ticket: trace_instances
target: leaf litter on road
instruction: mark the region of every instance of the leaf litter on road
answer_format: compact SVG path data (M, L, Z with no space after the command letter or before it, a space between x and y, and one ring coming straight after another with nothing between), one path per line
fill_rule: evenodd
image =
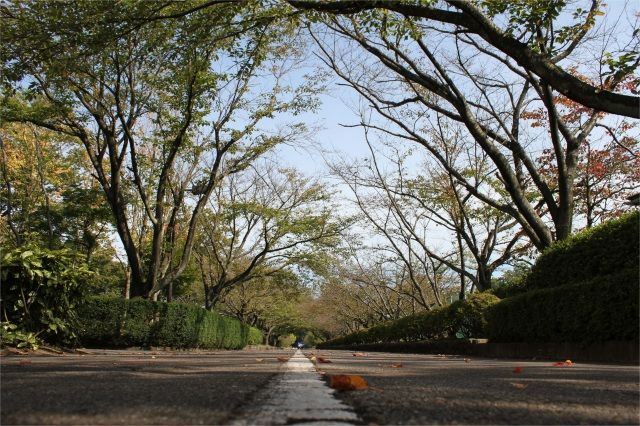
M563 362L556 362L552 365L554 366L559 367L573 367L574 363L570 360L566 360Z
M523 390L527 388L528 386L528 384L513 382L509 384L514 388L518 390Z
M334 389L339 390L362 390L368 388L368 384L365 379L361 376L357 375L328 375L329 381L329 386Z

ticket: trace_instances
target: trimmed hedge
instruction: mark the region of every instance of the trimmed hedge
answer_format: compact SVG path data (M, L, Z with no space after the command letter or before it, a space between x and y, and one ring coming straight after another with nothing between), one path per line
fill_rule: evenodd
M636 268L624 270L618 273L575 284L570 284L554 288L535 290L505 299L491 307L487 313L488 322L487 332L491 341L511 342L530 341L553 342L602 342L616 340L638 340L640 329L639 302L639 272Z
M81 325L79 333L81 342L88 346L126 347L135 346L147 347L158 346L180 348L215 348L238 349L242 348L252 341L262 341L262 333L258 330L241 323L235 319L224 317L195 306L172 303L154 302L142 299L125 300L125 299L102 297L94 297L87 300L78 310Z
M487 324L485 313L493 305L501 300L493 294L485 293L477 293L463 301L457 301L448 306L376 325L368 329L330 340L322 343L317 347L377 343L402 342L411 342L432 339L463 337L484 337Z
M262 332L258 329L254 327L250 327L249 332L247 343L249 345L258 345L262 344L264 340L264 336Z
M581 232L565 240L557 242L547 249L540 255L528 276L526 282L529 289L551 288L567 284L591 280L592 278L614 274L626 269L637 270L639 266L640 253L639 234L640 213L635 211L596 227Z

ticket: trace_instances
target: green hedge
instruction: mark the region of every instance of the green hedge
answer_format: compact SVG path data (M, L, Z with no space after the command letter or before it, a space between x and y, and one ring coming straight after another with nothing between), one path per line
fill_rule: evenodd
M494 305L488 310L487 317L489 321L487 332L491 340L504 342L527 341L561 342L565 341L586 342L600 342L612 340L638 340L639 332L639 272L636 268L624 270L616 274L596 278L584 282L546 289L535 290L505 299Z
M245 347L249 342L262 339L262 333L258 330L247 326L234 319L221 316L195 306L172 303L154 302L142 299L129 300L104 297L95 297L90 299L78 309L81 325L79 334L81 342L88 346L126 347L135 346L158 346L180 348L216 348L237 349Z
M264 340L264 336L262 332L256 328L254 327L250 327L249 332L247 344L250 345L258 345L262 344Z
M499 298L492 294L486 293L478 293L463 301L457 301L448 306L422 313L405 317L398 320L386 322L362 331L357 332L321 343L318 347L376 343L401 342L409 342L433 339L463 337L484 337L487 324L485 314L489 307L498 302Z
M640 232L639 227L640 218L639 212L635 211L596 227L583 231L563 241L559 241L546 250L537 260L527 278L527 288L536 289L557 287L562 285L590 280L595 277L613 274L626 269L637 270L640 256L639 241Z

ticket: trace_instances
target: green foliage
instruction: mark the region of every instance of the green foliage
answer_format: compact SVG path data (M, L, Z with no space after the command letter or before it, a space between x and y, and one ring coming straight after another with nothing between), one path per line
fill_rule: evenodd
M25 246L7 252L3 257L1 263L1 277L0 298L2 302L2 316L8 323L3 326L4 332L12 332L16 338L31 342L33 336L53 344L72 345L77 341L75 331L77 324L76 309L84 299L87 279L91 274L86 265L80 260L78 255L68 250L50 250L34 246Z
M617 219L579 233L565 240L557 242L547 249L537 260L526 280L528 289L536 289L556 287L570 283L575 283L589 280L596 277L601 277L628 269L637 270L640 256L639 239L640 232L639 227L640 214L636 211Z
M254 327L250 327L247 342L248 345L259 345L263 343L264 337L263 333L258 329Z
M408 316L395 321L388 322L357 332L322 343L319 347L326 346L360 344L396 342L401 341L407 342L434 339L465 337L484 337L487 325L486 314L489 308L499 301L498 297L489 293L477 293L463 301L457 301L448 306L419 314Z
M14 324L7 322L2 322L0 325L0 341L3 345L27 349L38 349L40 343L35 333L21 331L16 324Z
M94 346L119 347L138 346L161 346L179 348L214 348L239 349L256 340L262 341L262 334L257 330L249 327L232 318L224 317L195 306L172 303L154 302L142 299L133 299L129 300L114 298L92 297L79 310L81 322L80 339L85 345Z
M639 274L637 268L625 270L616 274L594 278L588 281L552 288L536 290L505 299L491 307L486 315L489 321L487 329L488 335L494 341L554 341L597 342L613 340L637 340L639 335L639 294L638 290Z
M284 347L282 348L290 347L293 345L296 340L296 336L293 334L289 334L278 337L277 343L277 347Z
M506 272L500 277L493 280L491 289L487 291L487 292L495 295L501 299L519 294L527 290L526 281L530 268L519 266L511 270Z

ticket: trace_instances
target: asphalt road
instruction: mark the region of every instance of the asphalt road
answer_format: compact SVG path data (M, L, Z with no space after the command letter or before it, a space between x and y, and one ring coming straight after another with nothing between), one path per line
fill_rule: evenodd
M164 424L190 425L195 424L226 424L232 419L257 390L261 389L280 369L282 364L277 357L288 358L294 351L261 351L182 352L126 351L88 351L96 354L66 354L62 356L7 356L1 358L0 407L0 424L107 424L111 425Z
M639 368L635 366L576 364L570 367L558 367L547 361L530 362L424 355L367 353L364 357L345 351L304 351L309 356L323 357L328 363L317 362L317 368L326 374L354 374L363 376L371 386L365 390L336 392L336 396L356 411L365 424L640 424ZM256 413L257 396L264 392L283 369L282 359L291 355L293 351L237 351L191 352L92 351L92 355L66 354L62 356L5 356L1 357L0 408L2 425L19 424L227 424L245 416L249 409Z
M387 424L573 424L640 424L640 411L639 368L635 366L580 364L559 367L548 361L514 361L444 356L379 353L366 353L366 357L355 357L351 351L308 351L308 355L321 356L332 363L318 363L316 367L328 374L352 374L364 376L370 386L368 390L338 392L338 398L351 405L366 423Z

